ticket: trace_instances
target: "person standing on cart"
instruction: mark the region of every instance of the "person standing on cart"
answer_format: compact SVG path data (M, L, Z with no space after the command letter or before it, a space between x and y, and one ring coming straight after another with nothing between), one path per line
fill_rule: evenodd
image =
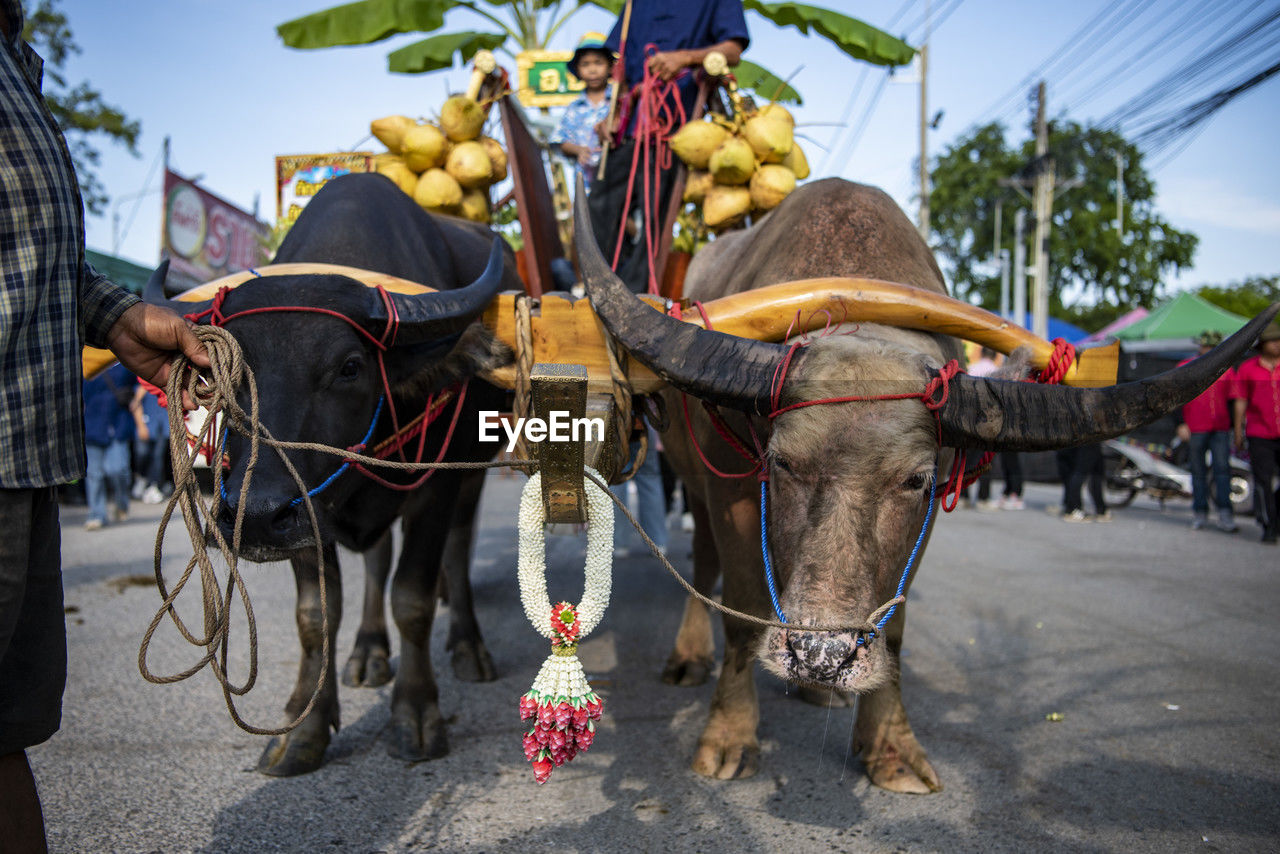
M605 174L594 183L589 197L593 230L607 260L619 257L616 273L634 292L647 292L651 278L648 249L642 237L629 254L623 238L625 220L639 213L648 222L661 222L671 195L674 168L664 169L655 191L646 200L641 169L646 164L635 162L644 155L637 132L648 80L654 87L674 83L679 96L666 99L658 110L668 119L663 134L674 134L679 128L680 117L687 121L695 103L697 89L692 73L713 50L722 53L730 66L736 64L750 41L741 0L630 0L605 42L605 48L620 55L622 85L615 114L598 128L601 139L611 144L605 156Z

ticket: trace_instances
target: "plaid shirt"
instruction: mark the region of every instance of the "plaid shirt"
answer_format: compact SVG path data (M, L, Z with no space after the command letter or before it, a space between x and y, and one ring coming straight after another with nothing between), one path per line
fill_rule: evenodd
M83 205L68 148L41 94L42 60L20 39L23 15L17 0L0 0L0 14L5 16L12 38L0 38L0 201L0 488L16 489L50 486L80 478L85 470L81 384L81 340L102 348L109 329L138 299L93 270L84 260Z

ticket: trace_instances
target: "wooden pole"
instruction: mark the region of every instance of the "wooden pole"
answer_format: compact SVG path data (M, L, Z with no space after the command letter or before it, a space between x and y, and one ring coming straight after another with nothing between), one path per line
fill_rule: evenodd
M626 42L628 37L632 8L632 0L626 0L623 17L619 46L620 60L623 64L621 76L615 75L615 84L611 93L609 109L606 119L606 128L610 127L616 116L617 105L619 94L626 81L625 60ZM596 179L600 180L604 178L606 165L611 143L611 135L603 141L602 151Z

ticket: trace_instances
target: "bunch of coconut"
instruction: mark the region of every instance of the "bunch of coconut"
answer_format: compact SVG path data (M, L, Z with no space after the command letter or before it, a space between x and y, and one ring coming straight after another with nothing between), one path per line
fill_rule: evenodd
M421 122L399 115L380 118L371 123L371 133L386 146L389 151L375 156L375 170L392 180L427 211L460 216L488 224L492 218L488 187L506 178L508 167L507 155L499 142L482 134L486 114L480 104L464 96L453 96L444 103L437 122Z
M704 221L710 229L719 230L738 224L749 214L770 211L795 189L797 182L809 177L809 167L803 151L794 140L794 119L786 109L776 104L769 104L750 115L733 122L718 116L711 116L708 120L688 123L671 138L671 148L689 168L683 201L701 206Z

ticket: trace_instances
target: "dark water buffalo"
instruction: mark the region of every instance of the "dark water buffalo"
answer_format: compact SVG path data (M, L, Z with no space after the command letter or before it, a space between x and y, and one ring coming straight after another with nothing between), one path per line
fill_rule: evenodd
M398 324L383 364L401 425L422 413L431 394L509 360L510 354L474 321L497 291L520 288L509 251L497 248L493 232L471 223L428 215L390 181L380 175L353 175L332 180L308 205L280 247L275 262L322 262L356 267L397 276L439 290L429 295L391 295ZM388 750L399 759L422 760L444 755L447 745L428 648L440 568L447 540L452 640L475 678L494 678L472 610L466 576L473 520L484 472L440 471L416 489L397 492L349 470L313 498L321 526L328 599L330 674L341 603L336 543L363 553L373 567L389 561L388 527L401 518L404 544L391 585L391 611L402 641L393 694ZM384 385L375 345L350 324L327 314L271 311L234 318L226 323L255 373L261 401L261 421L277 439L349 447L361 441L375 418ZM314 536L296 485L275 453L263 449L244 509L241 555L256 561L290 560L298 587L297 619L303 652L297 682L284 713L292 721L309 700L322 668L322 624ZM265 307L308 306L340 313L377 339L385 334L389 311L376 290L341 275L310 275L255 278L229 292L221 308L224 317ZM272 775L293 775L317 768L340 717L335 677L330 676L315 709L296 730L270 741L258 769ZM367 582L365 620L347 675L353 680L374 681L388 670L381 580L373 572ZM491 459L497 445L478 443L477 411L502 408L503 392L481 380L470 381L446 458L454 461ZM229 536L245 471L247 442L232 431L219 526ZM324 484L341 464L338 457L293 451L289 457L309 488ZM428 429L424 460L434 460L441 446L455 403ZM368 448L394 434L390 407L383 403ZM420 474L377 471L388 480L405 485ZM205 305L175 302L177 310L194 314ZM152 297L162 284L153 276Z
M701 330L656 312L635 298L609 270L590 239L580 239L584 275L595 310L628 351L678 389L724 406L728 421L745 437L748 418L767 443L768 529L781 609L793 625L848 626L850 630L813 632L760 628L726 617L724 662L692 766L700 774L723 778L750 776L758 769L758 712L753 673L756 658L772 673L805 686L862 694L854 735L872 782L898 792L935 792L941 785L910 726L899 689L898 666L906 608L899 607L880 635L863 629L870 613L892 598L917 538L927 542L932 481L947 476L955 448L1042 450L1101 440L1145 424L1199 393L1244 350L1276 310L1275 306L1208 356L1158 378L1105 389L1079 389L959 375L950 381L946 402L936 416L918 398L806 406L770 418L774 380L789 348ZM875 277L945 293L941 272L914 228L886 193L832 178L805 185L753 228L719 238L695 260L684 294L703 301L784 281L823 276ZM959 341L944 336L864 323L815 340L794 354L777 406L841 396L919 393L960 350ZM725 606L772 618L761 553L758 479L726 480L710 475L692 448L679 414L663 437L673 464L687 484L695 517L694 570L697 589L709 592L722 571ZM714 650L708 613L691 599L665 676L671 681L693 683L707 678ZM713 464L723 471L739 472L749 467L718 435L696 405L692 430ZM680 413L679 392L669 391L668 410Z

